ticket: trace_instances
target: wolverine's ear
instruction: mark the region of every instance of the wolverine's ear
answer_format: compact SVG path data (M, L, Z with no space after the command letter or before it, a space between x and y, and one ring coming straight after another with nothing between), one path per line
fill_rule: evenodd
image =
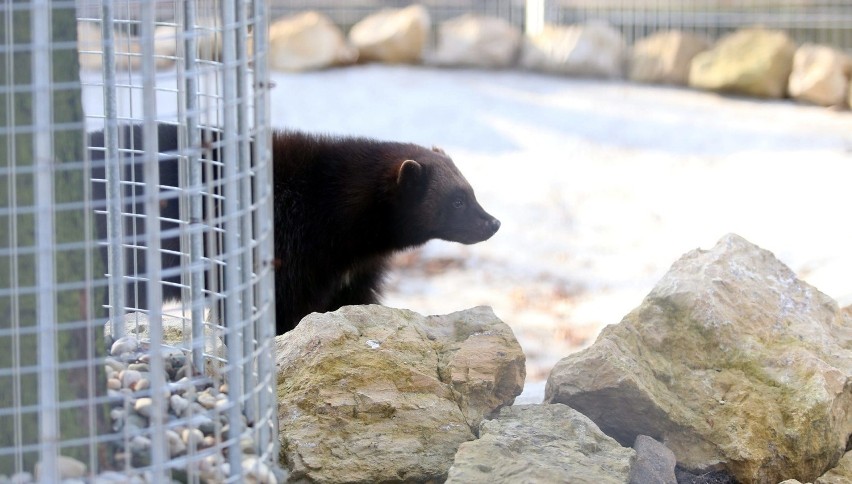
M423 170L421 165L417 162L413 160L405 160L400 164L397 174L397 184L401 186L405 185L409 185L418 180L421 175Z
M441 148L433 145L432 147L432 151L440 154L443 155L447 156L445 151Z

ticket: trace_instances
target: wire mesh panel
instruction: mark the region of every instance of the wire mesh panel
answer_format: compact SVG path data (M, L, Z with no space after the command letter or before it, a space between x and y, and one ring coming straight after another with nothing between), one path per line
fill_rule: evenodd
M261 483L275 480L278 434L272 356L271 174L265 69L266 26L264 1L186 1L4 1L0 22L0 239L0 477L51 482L72 478L149 482L243 482L248 474Z
M592 20L603 20L621 30L628 42L632 43L659 30L677 29L705 35L712 39L741 28L755 26L785 30L798 42L814 42L827 44L852 51L852 3L847 0L611 0L546 0L546 18L548 22L560 24L582 23Z

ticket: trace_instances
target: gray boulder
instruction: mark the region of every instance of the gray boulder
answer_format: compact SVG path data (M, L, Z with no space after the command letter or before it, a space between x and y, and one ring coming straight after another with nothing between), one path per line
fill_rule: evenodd
M852 316L824 294L799 279L772 254L735 235L725 236L713 249L690 251L674 264L638 308L626 316L620 324L606 327L592 347L559 361L547 382L545 402L566 403L594 420L603 431L625 444L643 433L665 443L688 471L725 470L743 483L776 482L792 477L808 483L835 465L845 451L847 438L852 431Z
M632 448L636 451L636 458L630 470L629 479L629 484L645 484L649 483L666 484L678 484L675 476L676 458L672 452L661 443L646 435L638 435Z
M464 484L480 483L485 484L500 483L511 484L521 482L569 482L575 484L621 484L627 482L631 461L635 453L632 449L622 447L618 442L602 433L594 423L582 414L564 405L522 405L502 408L497 419L481 422L478 440L461 444L446 482Z

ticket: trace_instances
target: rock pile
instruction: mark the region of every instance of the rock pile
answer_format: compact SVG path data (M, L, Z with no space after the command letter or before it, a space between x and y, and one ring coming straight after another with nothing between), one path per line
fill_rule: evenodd
M852 428L852 308L840 309L834 301L799 279L772 254L735 235L727 235L711 250L694 250L677 261L642 303L618 324L607 327L592 346L559 362L548 379L545 404L509 406L522 387L524 358L510 330L485 307L433 318L377 306L343 308L335 313L310 316L292 332L277 339L281 460L295 480L334 482L419 481L479 483L544 482L601 483L850 483L852 453L845 454Z
M852 316L828 297L803 282L771 254L734 235L728 235L709 251L692 251L677 261L641 304L619 324L607 327L592 347L563 359L554 369L547 383L546 402L566 404L588 416L605 432L624 445L631 445L639 435L648 435L664 443L674 454L680 467L697 472L724 470L743 483L779 482L790 477L809 483L836 465L845 452L852 425Z
M825 106L849 106L852 101L852 59L842 51L823 45L807 44L797 47L784 31L759 28L746 28L724 36L716 42L677 30L655 32L629 48L621 32L601 20L572 25L545 25L542 31L524 37L519 28L500 18L466 14L438 23L434 52L429 49L432 24L429 12L424 6L415 4L401 9L385 9L367 16L353 26L347 36L324 14L312 10L276 20L269 27L269 65L272 70L303 71L352 64L356 62L421 63L446 67L507 68L515 66L531 70L567 75L617 79L625 77L637 82L685 85L698 89L766 98L790 97L803 102ZM100 68L101 34L99 25L81 22L78 28L81 65L85 68ZM180 39L174 27L159 27L154 35L158 69L172 67L178 51L176 42ZM118 57L118 68L139 69L140 40L116 31L116 37L128 52ZM206 26L197 30L199 57L218 60L221 44Z

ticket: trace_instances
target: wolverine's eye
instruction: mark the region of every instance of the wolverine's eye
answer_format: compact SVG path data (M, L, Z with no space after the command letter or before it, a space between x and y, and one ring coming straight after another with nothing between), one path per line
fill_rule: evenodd
M460 209L464 207L465 205L465 203L463 199L457 199L453 201L453 207L456 209Z

